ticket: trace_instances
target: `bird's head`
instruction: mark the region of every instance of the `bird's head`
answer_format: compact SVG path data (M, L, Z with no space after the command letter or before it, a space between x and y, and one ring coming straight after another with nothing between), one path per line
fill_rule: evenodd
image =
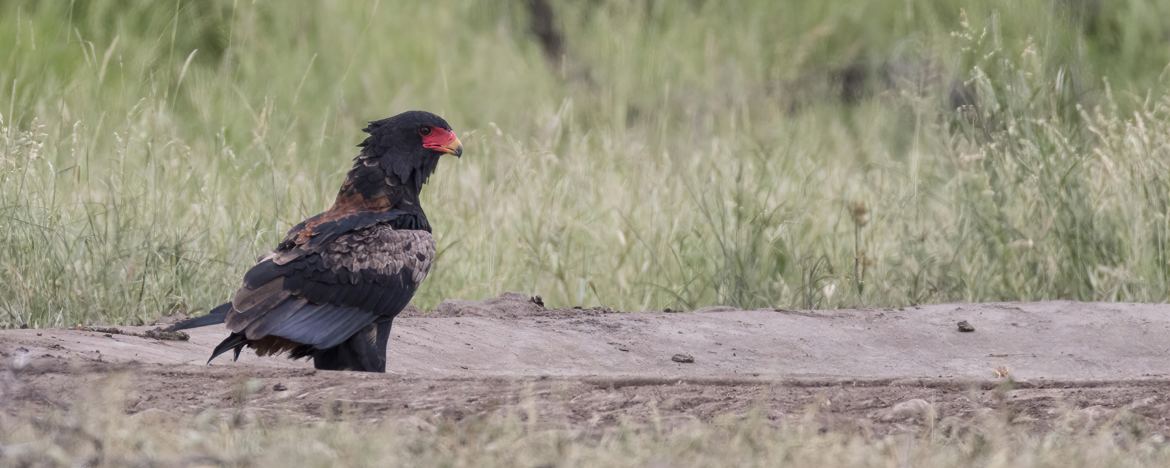
M440 157L445 154L452 154L458 157L462 155L462 144L446 121L437 115L423 111L409 111L384 119L372 122L363 130L370 134L359 146L363 148L358 158L360 164L379 164L387 175L397 178L400 183L413 184L419 189L434 170Z

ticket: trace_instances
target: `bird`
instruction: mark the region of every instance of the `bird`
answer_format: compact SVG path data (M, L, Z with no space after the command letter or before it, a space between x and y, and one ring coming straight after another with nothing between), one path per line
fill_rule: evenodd
M445 119L426 111L410 111L370 123L363 130L367 135L331 207L291 228L275 249L260 258L244 275L243 282L230 301L213 308L207 315L182 321L167 328L172 331L224 323L231 333L213 351L208 363L229 350L237 361L243 348L252 348L259 357L285 355L292 359L312 358L315 369L385 372L389 337L393 319L405 308L430 270L436 252L431 227L420 203L420 192L444 154L462 157L463 145Z

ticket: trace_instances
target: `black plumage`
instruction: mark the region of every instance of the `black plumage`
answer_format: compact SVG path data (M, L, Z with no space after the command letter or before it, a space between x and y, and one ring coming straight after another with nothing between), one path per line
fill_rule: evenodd
M230 350L236 358L244 347L251 347L260 355L286 354L292 358L313 358L318 369L385 372L386 347L393 318L407 305L429 271L435 252L430 225L419 203L419 193L443 153L462 155L461 144L445 121L431 113L412 111L372 123L364 130L369 133L331 208L293 227L275 250L261 258L244 276L243 284L232 299L205 316L178 323L171 330L224 323L232 333L214 349L210 360Z

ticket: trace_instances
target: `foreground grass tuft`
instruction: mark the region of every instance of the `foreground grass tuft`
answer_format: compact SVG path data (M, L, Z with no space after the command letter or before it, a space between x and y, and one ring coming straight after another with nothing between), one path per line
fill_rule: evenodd
M254 420L243 406L235 413L204 412L193 416L153 409L127 415L123 386L98 386L72 407L44 414L0 412L0 464L7 466L637 466L722 466L867 467L914 466L1045 467L1164 466L1170 462L1170 447L1160 434L1147 432L1121 415L1101 423L1087 424L1073 412L1042 431L1007 422L1007 415L991 413L967 422L935 421L895 435L874 435L861 428L849 430L823 428L814 412L791 424L777 425L760 416L737 416L711 422L624 424L587 430L550 427L521 405L490 416L474 416L458 421L443 418L367 421L358 413L341 413L327 420L308 423L291 420L291 414Z

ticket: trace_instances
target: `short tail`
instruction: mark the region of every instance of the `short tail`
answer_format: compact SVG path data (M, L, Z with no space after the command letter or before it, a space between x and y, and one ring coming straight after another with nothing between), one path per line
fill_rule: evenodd
M218 306L213 309L206 315L187 319L176 323L164 329L166 331L175 331L224 323L228 312L231 308L231 303L227 302Z

